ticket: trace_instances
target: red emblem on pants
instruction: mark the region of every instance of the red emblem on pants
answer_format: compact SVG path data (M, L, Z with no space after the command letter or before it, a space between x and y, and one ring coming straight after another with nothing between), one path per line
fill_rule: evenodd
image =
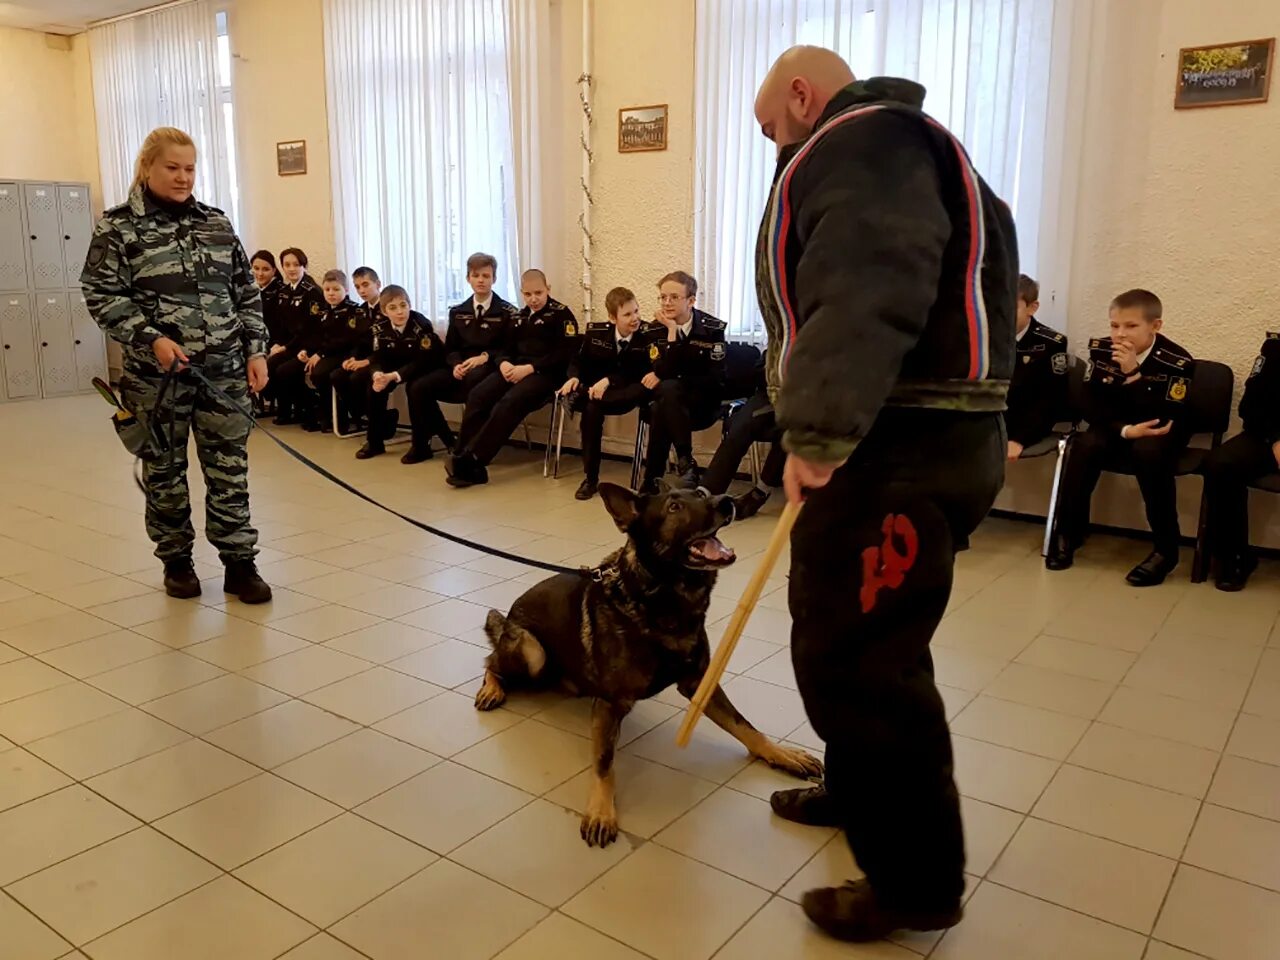
M862 552L863 574L860 596L862 613L869 613L877 603L879 593L882 588L895 589L901 585L907 572L912 568L918 553L918 536L913 524L907 516L899 514L889 514L884 519L881 529L883 540L880 546L868 547ZM905 546L905 552L899 553L895 547L895 534Z

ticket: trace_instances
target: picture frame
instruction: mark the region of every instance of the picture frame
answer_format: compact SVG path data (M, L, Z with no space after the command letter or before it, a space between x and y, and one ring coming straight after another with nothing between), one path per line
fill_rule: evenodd
M625 107L618 110L618 152L625 153L664 151L668 146L668 105L664 104Z
M301 140L276 142L278 176L291 176L306 175L307 169L306 140Z
M1174 109L1189 109L1268 102L1276 38L1261 39L1183 48L1179 50Z

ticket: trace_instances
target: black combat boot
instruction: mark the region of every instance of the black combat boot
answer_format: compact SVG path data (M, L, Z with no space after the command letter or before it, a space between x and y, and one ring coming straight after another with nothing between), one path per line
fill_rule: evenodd
M769 491L764 490L759 487L754 487L746 493L734 499L735 515L736 520L744 520L757 514L770 497Z
M271 588L261 577L253 560L228 561L225 569L224 592L236 595L241 602L247 604L259 604L269 602L272 598Z
M177 560L167 561L164 566L164 586L168 596L180 599L188 599L197 597L201 595L201 585L190 558L183 558Z
M813 889L804 894L801 905L811 922L836 939L855 942L864 942L882 939L895 931L930 931L950 928L961 921L964 908L957 902L940 907L905 908L887 904L880 900L865 878L836 887Z
M595 496L598 489L598 480L587 476L580 484L575 493L575 499L580 500L588 500Z

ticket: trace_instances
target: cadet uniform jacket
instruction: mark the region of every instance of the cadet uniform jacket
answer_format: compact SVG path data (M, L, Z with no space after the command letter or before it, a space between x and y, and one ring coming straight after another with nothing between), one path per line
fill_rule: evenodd
M310 328L314 326L326 304L320 286L308 275L304 274L295 287L283 282L278 306L283 334L287 339L278 342L288 345L298 336L310 336Z
M1088 387L1091 412L1090 421L1108 425L1118 433L1124 426L1155 420L1177 420L1183 415L1191 386L1193 363L1189 352L1162 334L1157 334L1148 355L1138 368L1136 380L1127 375L1113 362L1111 337L1089 340L1089 358L1084 376Z
M227 217L219 210L193 200L181 205L159 204L140 187L133 189L127 202L107 211L95 227L80 280L88 309L100 328L123 345L126 365L135 372L160 372L151 344L161 336L175 340L197 364L203 357L239 353L248 358L265 355L267 344L260 291L253 280L248 258Z
M661 324L654 323L646 326L652 343L650 350L655 374L662 380L683 379L700 384L716 383L722 380L726 350L724 322L696 308L692 312L692 324L688 336L678 332L676 341L669 341L667 328Z
M336 305L326 304L320 320L320 330L315 347L308 351L324 357L345 359L354 357L362 344L371 339L371 330L366 325L367 311L350 299L346 299Z
M807 141L782 149L758 238L756 262L757 292L768 335L767 376L787 449L817 462L838 462L849 455L885 405L972 411L1002 411L1013 367L1018 265L1012 214L979 176L956 138L921 111L925 89L911 81L876 77L848 85L833 98Z
M263 317L268 333L268 344L286 344L290 338L286 329L281 300L286 286L282 279L277 273L266 286L260 289Z
M531 312L528 307L521 309L509 326L505 340L493 357L495 365L505 361L515 365L531 364L536 372L555 377L562 376L571 357L579 343L577 322L571 310L563 304L553 299L549 299L538 312Z
M1068 361L1066 336L1033 318L1016 346L1016 362L1007 399L1006 425L1009 439L1024 446L1030 446L1047 436L1065 408Z
M488 352L491 360L504 342L509 328L518 312L514 306L494 293L484 317L477 319L474 297L450 308L445 344L446 350L446 365L455 366L464 361Z
M423 372L443 365L444 349L429 320L416 311L412 311L404 328L398 332L389 319L385 317L376 323L372 332L371 370L375 372L399 373L402 381L407 383Z
M1244 393L1239 406L1239 414L1246 432L1272 444L1280 439L1280 333L1268 332L1245 384Z
M588 388L603 379L608 378L611 386L621 387L638 383L649 373L653 372L651 349L654 345L652 330L638 329L620 348L616 336L616 327L611 321L589 323L579 353L570 363L568 373L569 378L577 378L583 386ZM665 329L661 329L662 336L666 334Z

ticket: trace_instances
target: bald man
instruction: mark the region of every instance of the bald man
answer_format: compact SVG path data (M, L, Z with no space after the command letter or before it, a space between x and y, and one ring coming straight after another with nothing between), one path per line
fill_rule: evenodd
M936 930L959 922L964 881L964 846L948 725L933 675L929 644L949 602L955 555L987 512L1003 481L1006 440L1001 414L1015 358L1017 259L1012 215L975 172L959 142L922 112L924 89L911 81L887 78L856 82L847 64L831 51L801 46L785 53L766 76L755 106L761 129L779 148L777 170L757 247L757 289L769 336L766 376L788 456L783 479L789 499L806 501L792 535L789 591L794 669L809 719L827 747L825 785L774 794L773 810L792 821L842 827L866 879L805 894L803 907L813 923L842 940L875 940L897 929Z

